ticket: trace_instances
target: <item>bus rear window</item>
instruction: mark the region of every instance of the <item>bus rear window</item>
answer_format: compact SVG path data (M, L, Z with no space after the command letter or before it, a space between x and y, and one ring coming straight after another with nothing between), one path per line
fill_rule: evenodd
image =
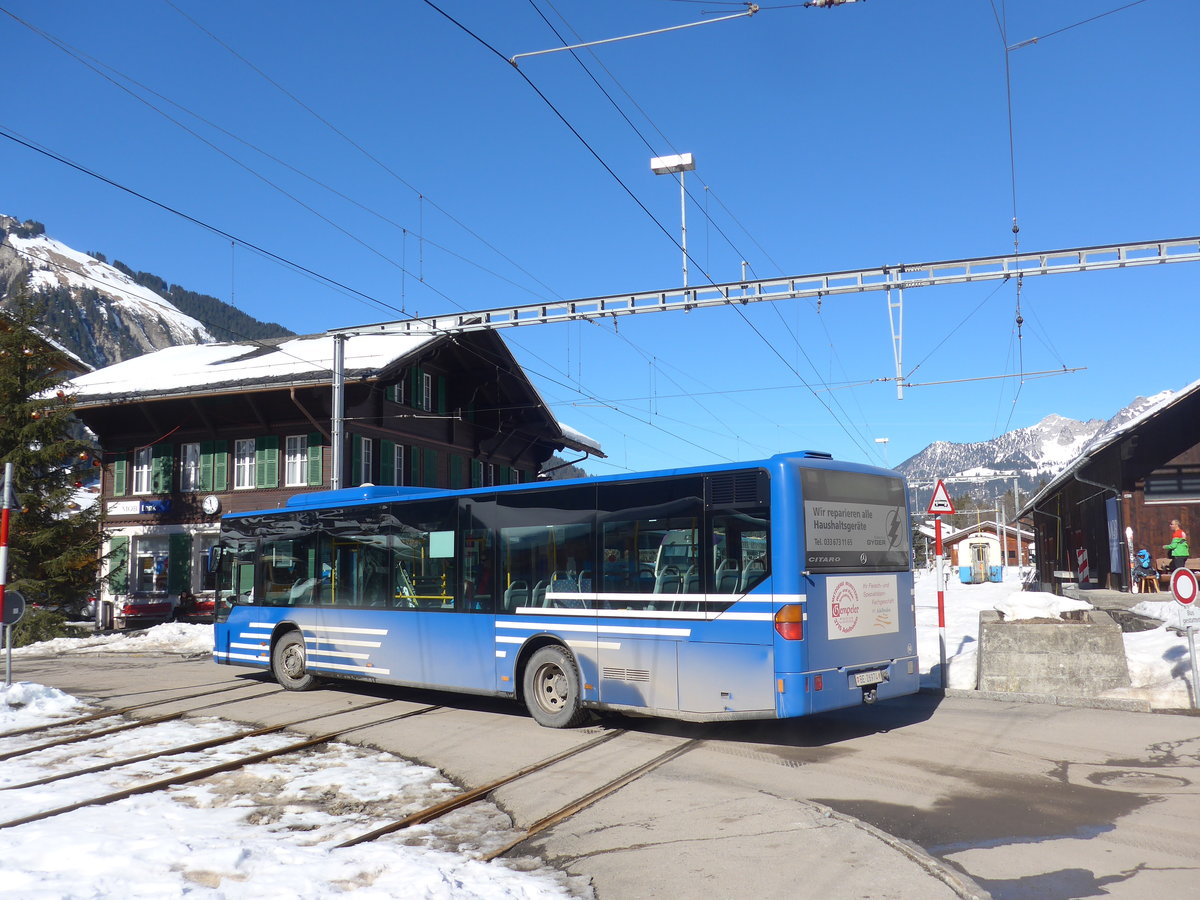
M806 569L813 572L894 571L910 568L910 539L906 508L904 482L901 478L825 469L802 468L801 474L804 508Z

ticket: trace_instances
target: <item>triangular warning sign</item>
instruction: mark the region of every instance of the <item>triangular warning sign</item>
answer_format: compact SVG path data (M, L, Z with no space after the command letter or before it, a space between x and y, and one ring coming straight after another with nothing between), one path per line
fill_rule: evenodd
M947 490L942 480L939 479L934 490L927 512L930 514L954 514L955 510Z

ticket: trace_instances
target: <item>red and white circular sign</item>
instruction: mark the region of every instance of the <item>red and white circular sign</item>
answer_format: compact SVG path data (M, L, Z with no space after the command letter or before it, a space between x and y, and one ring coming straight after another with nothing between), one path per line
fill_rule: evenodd
M1194 572L1186 568L1180 568L1173 572L1170 580L1172 592L1177 602L1185 606L1190 606L1195 602L1198 592L1198 585L1197 578Z

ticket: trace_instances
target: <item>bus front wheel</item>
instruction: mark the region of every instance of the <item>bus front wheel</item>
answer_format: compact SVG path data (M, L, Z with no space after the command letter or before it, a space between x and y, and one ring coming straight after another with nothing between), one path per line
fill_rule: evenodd
M316 684L317 678L306 670L306 656L304 640L298 631L290 631L282 636L275 644L271 656L271 670L275 679L284 689L292 691L302 691L310 689Z
M532 717L543 726L557 728L575 727L584 721L587 714L581 705L580 676L573 658L564 648L550 644L535 651L525 669L523 681L523 694L525 703Z

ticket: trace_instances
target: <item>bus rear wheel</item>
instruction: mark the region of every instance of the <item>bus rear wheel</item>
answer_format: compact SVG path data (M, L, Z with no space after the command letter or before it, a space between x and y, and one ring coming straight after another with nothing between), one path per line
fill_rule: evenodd
M569 652L557 645L549 645L535 651L525 669L523 681L523 695L526 706L532 717L541 725L554 728L567 728L579 726L588 716L581 704L580 678L577 666Z
M296 631L290 631L282 636L274 645L271 656L271 671L275 679L284 689L292 691L303 691L312 688L317 682L317 678L307 671L305 645L302 635Z

